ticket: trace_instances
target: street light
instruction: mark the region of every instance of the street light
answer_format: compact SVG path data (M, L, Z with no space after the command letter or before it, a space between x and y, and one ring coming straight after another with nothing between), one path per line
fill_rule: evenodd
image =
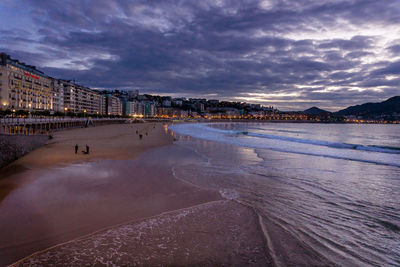
M66 113L68 109L66 106L64 109L64 116L66 116Z

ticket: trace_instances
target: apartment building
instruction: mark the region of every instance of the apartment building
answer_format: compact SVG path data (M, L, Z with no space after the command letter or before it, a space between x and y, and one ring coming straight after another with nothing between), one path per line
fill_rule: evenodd
M53 79L45 74L34 66L28 65L12 58L8 55L4 53L0 53L0 101L2 109L29 110L54 110L52 85Z
M130 101L125 99L122 101L123 107L123 115L126 116L132 116L139 115L137 111L137 101Z
M91 89L74 83L69 80L59 80L59 81L63 88L64 98L64 105L65 111L76 113L101 114L103 114L105 109L104 108L105 101L104 100L104 96L99 92Z
M51 85L53 110L57 112L64 112L64 89L62 84L61 81L57 79L51 78Z
M144 105L144 116L147 117L155 117L156 113L156 107L155 103L151 102L145 102Z
M188 117L189 114L188 111L176 108L166 107L160 107L158 108L157 109L157 115L158 117L167 118L184 118Z
M123 111L123 108L121 100L117 97L111 94L105 94L106 102L106 114L109 115L122 115Z

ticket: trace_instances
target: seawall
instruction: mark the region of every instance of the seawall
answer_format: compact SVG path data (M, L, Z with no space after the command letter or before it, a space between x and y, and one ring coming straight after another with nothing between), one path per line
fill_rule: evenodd
M8 135L0 134L0 168L1 168L15 160L21 157L27 153L44 144L48 139L48 135Z

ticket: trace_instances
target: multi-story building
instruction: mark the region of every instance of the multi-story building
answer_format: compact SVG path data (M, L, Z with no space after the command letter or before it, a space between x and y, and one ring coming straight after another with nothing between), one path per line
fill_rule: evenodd
M184 99L182 98L174 98L172 102L174 105L175 106L182 107Z
M107 114L106 97L104 94L100 94L99 103L99 110L100 108L99 114L103 114L105 115Z
M156 114L156 107L155 103L151 102L145 102L144 105L144 116L147 117L154 117Z
M144 116L145 114L145 106L143 102L135 101L135 114L140 116Z
M176 108L164 107L161 107L157 108L157 115L158 117L169 118L184 118L188 117L188 111Z
M139 90L132 90L128 92L128 95L129 99L137 98L137 97L139 94Z
M37 70L35 66L28 65L12 58L8 55L4 53L0 53L0 102L3 109L9 108L19 110L19 109L30 110L54 110L53 103L52 78L46 75L41 71Z
M83 86L74 83L68 80L59 80L60 84L62 84L64 93L64 105L65 111L76 113L101 114L103 114L104 110L103 106L104 102L103 96L99 92Z
M60 80L52 78L51 80L52 98L52 102L53 110L57 112L64 112L64 90L63 85Z
M154 102L148 101L137 101L133 100L135 101L123 101L123 114L127 116L131 116L150 117L155 117L156 115L156 106Z
M106 114L109 115L122 115L123 111L122 103L120 99L117 97L111 94L107 94L105 95L106 101Z
M163 100L162 101L162 106L165 107L171 107L171 100L169 99L165 99Z
M123 115L126 116L134 116L135 114L135 102L133 101L129 101L125 99L122 100L123 110Z

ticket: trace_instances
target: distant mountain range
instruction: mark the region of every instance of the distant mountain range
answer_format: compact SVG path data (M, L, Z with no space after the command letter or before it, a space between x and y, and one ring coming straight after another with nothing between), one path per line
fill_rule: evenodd
M313 107L303 111L303 113L310 115L317 115L332 114L344 116L355 115L353 116L371 117L385 115L392 115L396 113L400 114L400 96L395 96L382 102L376 103L367 103L359 105L351 106L345 109L333 113L319 108L317 107Z
M352 106L342 110L338 111L337 114L347 116L345 115L367 116L386 115L390 115L394 113L400 113L400 96L397 96L393 97L388 99L388 100L378 103L367 103L360 105Z

